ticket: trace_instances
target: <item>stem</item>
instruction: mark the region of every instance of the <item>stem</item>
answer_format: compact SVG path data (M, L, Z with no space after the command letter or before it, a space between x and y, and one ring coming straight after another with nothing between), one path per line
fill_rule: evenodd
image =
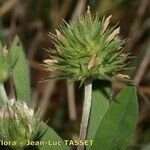
M3 84L1 82L0 84L0 96L4 103L6 103L8 100L6 92Z
M70 121L75 121L77 119L76 112L75 102L74 87L74 83L70 83L72 84L67 84L67 91L68 101L69 115Z
M84 94L84 98L83 111L82 118L80 126L80 129L79 140L85 140L86 138L87 131L89 119L91 107L91 103L92 87L92 81L87 81L85 84ZM79 145L77 148L77 150L84 150L84 145Z

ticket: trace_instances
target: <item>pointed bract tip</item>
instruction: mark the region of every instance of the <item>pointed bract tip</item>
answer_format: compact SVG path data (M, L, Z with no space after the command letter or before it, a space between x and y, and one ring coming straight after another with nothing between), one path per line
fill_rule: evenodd
M129 79L131 79L130 76L123 74L117 74L117 77Z
M47 64L57 63L57 60L51 59L46 59L42 61Z
M120 27L119 27L113 31L109 36L106 41L109 42L111 42L120 32Z
M96 60L96 54L93 54L88 64L87 69L89 70L95 66Z
M87 8L87 12L90 12L90 6L88 4Z
M55 29L56 34L59 40L61 40L63 36L60 32L59 30Z
M92 20L90 9L90 6L88 4L87 9L87 14L90 21Z
M112 18L112 15L111 15L107 17L104 22L103 25L102 33L104 33L107 29L110 23L110 19Z

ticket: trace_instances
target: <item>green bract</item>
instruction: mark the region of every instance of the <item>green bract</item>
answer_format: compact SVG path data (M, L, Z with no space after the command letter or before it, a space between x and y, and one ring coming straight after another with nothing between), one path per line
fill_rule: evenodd
M95 79L97 78L106 80L125 81L129 81L129 76L125 75L119 74L120 71L127 69L125 61L127 60L128 54L123 54L123 45L126 41L119 38L118 35L120 31L120 28L116 28L116 26L109 26L111 16L105 19L100 20L98 16L92 17L90 11L89 6L86 15L81 18L79 18L74 22L70 22L69 24L64 21L61 26L60 31L56 30L57 35L50 34L53 40L56 49L48 51L51 59L44 60L45 65L49 70L53 70L62 73L59 77L69 78L73 80L80 80L82 81L90 79Z
M15 140L15 144L11 145L9 145L13 148L23 148L27 147L27 140L32 140L32 141L37 139L38 140L45 131L41 131L41 128L42 122L39 121L37 116L34 112L33 109L27 107L26 103L22 103L18 101L10 100L7 104L3 109L1 113L0 120L0 138L1 140L13 143Z

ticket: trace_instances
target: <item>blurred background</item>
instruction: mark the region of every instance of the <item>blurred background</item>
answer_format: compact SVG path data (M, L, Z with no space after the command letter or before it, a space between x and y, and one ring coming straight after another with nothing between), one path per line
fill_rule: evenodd
M45 82L38 82L45 78L54 75L54 73L44 70L42 66L40 65L48 56L45 50L54 47L48 35L49 32L54 33L56 28L58 29L63 17L67 21L74 21L77 16L81 16L86 10L87 5L90 5L92 14L99 12L99 17L107 16L111 14L113 15L112 24L120 23L121 29L121 37L130 39L125 46L127 51L136 57L131 61L130 66L134 66L136 68L126 73L134 79L137 86L137 90L139 99L140 112L136 129L135 134L136 135L134 145L131 145L132 149L139 149L144 145L150 143L150 0L35 0L0 0L0 40L9 43L16 34L18 34L22 42L30 69L31 76L32 100L37 107L40 106L43 111L42 117L44 121L48 121L49 125L56 130L57 133L65 139L73 139L77 137L79 130L79 126L82 110L83 87L79 88L79 83L75 83L68 85L66 81L60 81L52 80ZM13 97L13 84L11 78L6 84L9 97ZM120 91L124 86L123 84L113 83L113 91Z

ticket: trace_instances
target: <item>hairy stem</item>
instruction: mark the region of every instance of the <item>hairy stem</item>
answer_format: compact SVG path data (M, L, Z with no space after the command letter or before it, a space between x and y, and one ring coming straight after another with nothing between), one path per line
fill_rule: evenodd
M80 128L79 140L85 140L86 138L86 137L88 126L89 119L91 107L91 103L92 87L92 81L87 81L85 84L84 94L84 98L83 111L81 123ZM84 150L84 145L79 145L77 148L77 150Z
M0 84L0 96L4 103L6 103L8 100L6 92L3 84L1 82Z

